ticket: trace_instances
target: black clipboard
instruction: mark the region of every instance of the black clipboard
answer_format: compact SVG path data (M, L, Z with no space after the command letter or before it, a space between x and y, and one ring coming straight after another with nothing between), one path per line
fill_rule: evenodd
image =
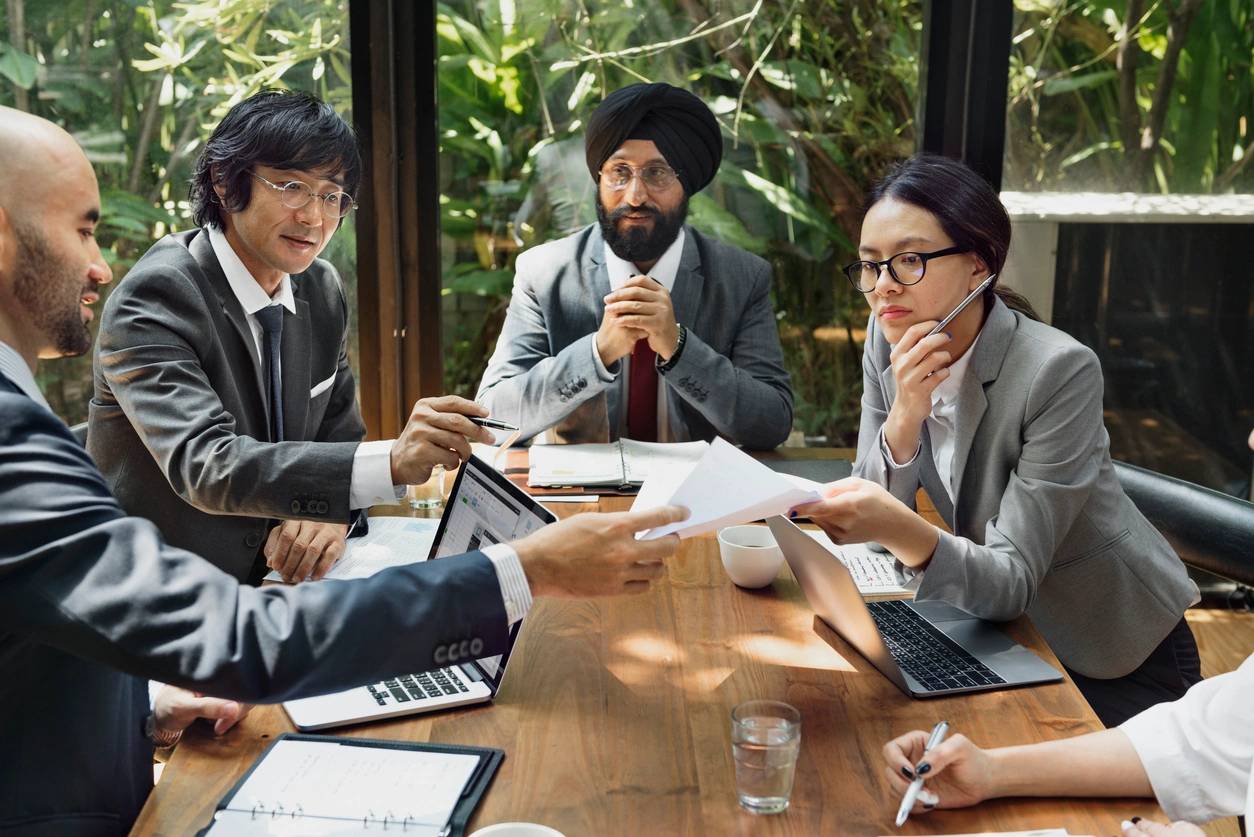
M448 837L463 837L469 820L493 780L506 754L502 749L424 742L418 742L295 733L283 733L274 739L248 770L219 802L209 823L196 833L202 837L214 826L218 812L228 809L231 801L243 787L256 769L267 757L275 746L284 741L307 741L373 748L434 752L478 756L479 760L459 799L442 834Z

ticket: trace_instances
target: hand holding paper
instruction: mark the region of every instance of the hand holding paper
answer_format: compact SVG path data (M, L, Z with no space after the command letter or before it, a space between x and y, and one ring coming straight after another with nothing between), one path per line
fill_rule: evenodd
M784 513L796 505L820 501L824 486L802 478L778 474L721 438L715 440L694 467L686 473L670 470L663 473L651 473L644 483L633 507L633 511L664 505L678 505L689 509L690 514L687 520L650 530L641 536L646 540L674 533L685 539L727 526L749 522Z

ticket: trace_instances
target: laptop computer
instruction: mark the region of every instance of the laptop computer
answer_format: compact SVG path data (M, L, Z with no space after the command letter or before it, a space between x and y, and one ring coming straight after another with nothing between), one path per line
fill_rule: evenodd
M899 600L865 602L847 568L828 551L788 519L777 515L767 522L811 608L831 628L907 695L919 698L993 690L1062 680L1062 674L987 622L943 602L918 602Z
M494 700L502 682L509 658L522 626L521 620L512 627L504 654L419 673L404 674L341 692L284 702L283 707L294 724L305 732L411 714L428 712ZM516 540L556 520L554 515L484 461L472 455L457 476L427 558L433 560L482 548L491 544Z

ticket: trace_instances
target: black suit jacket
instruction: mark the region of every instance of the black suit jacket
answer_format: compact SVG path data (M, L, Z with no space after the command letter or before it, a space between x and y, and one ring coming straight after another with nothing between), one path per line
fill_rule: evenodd
M343 689L404 672L435 669L437 651L479 639L487 656L502 652L508 628L495 570L480 552L387 570L365 580L313 582L292 587L249 588L194 554L166 545L152 522L124 514L89 458L62 422L0 375L0 832L22 834L114 835L126 833L151 789L151 748L142 735L149 678L247 702L271 702Z
M112 291L103 310L94 366L94 393L89 412L88 449L125 510L154 521L170 543L200 553L242 581L250 576L273 518L296 518L348 522L352 460L365 431L356 401L356 387L347 355L348 309L338 276L329 264L317 259L305 273L291 276L296 313L284 311L282 358L285 443L271 443L262 365L244 312L230 287L204 230L169 235L154 245ZM318 384L332 377L334 382L312 395Z

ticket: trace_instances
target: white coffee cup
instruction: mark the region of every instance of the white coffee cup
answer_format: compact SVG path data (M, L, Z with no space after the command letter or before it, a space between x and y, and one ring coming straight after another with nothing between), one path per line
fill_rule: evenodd
M721 529L717 535L722 563L728 575L736 585L747 588L762 588L772 583L784 561L784 557L769 528L761 525L741 525Z
M473 832L469 837L565 837L562 833L547 826L533 823L519 822L509 822L490 825Z

